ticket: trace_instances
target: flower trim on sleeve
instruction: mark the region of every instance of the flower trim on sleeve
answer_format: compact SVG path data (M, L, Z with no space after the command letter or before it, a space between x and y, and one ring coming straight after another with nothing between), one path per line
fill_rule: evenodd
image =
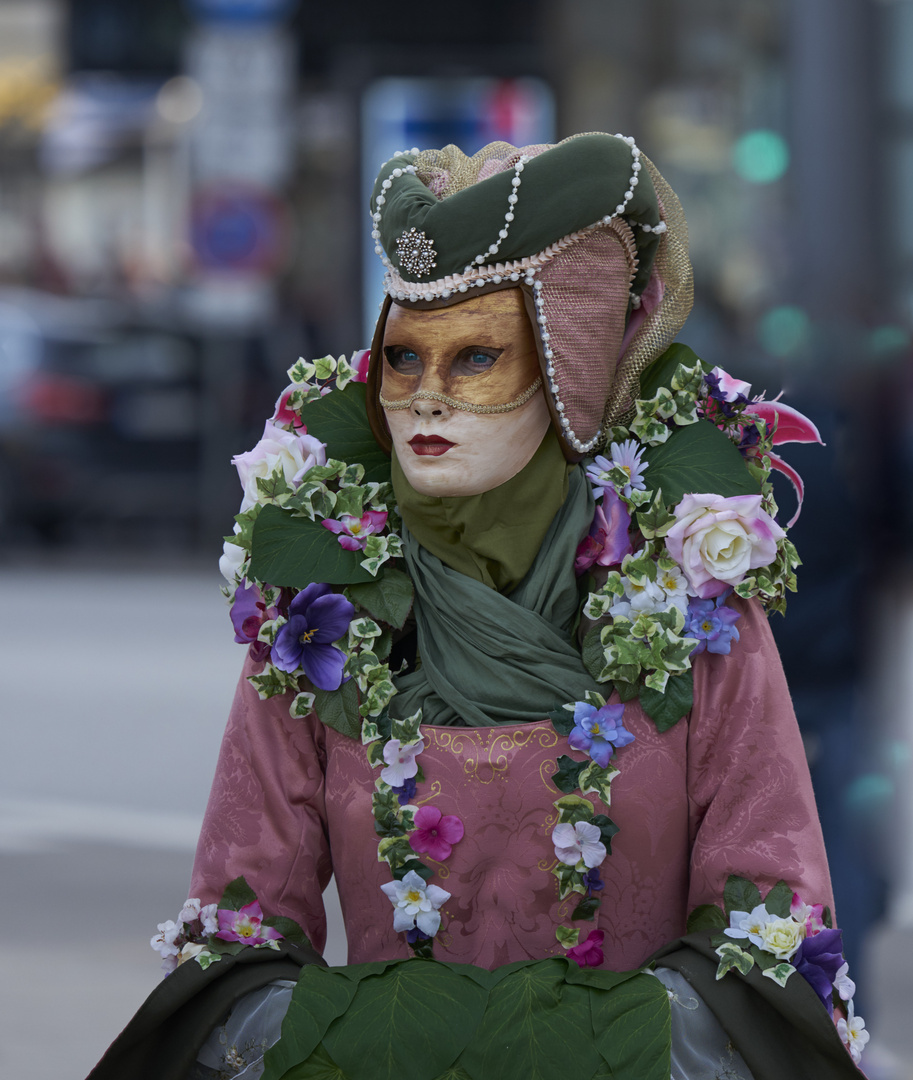
M221 960L223 955L233 955L248 947L278 949L278 940L310 945L307 935L293 919L277 916L265 917L256 896L242 876L228 884L219 903L203 905L197 897L186 900L176 921L168 920L157 925L158 933L151 938L150 945L162 958L162 970L169 974L184 962L193 959L204 969Z
M807 981L832 1016L836 1005L844 1003L848 1017L838 1019L838 1031L857 1065L869 1037L864 1020L854 1014L852 1001L855 985L848 975L848 964L843 960L842 931L833 927L829 909L819 904L808 904L782 880L770 889L763 899L757 886L743 878L731 874L724 889L724 912L715 905L700 905L688 918L687 932L698 930L720 930L710 939L719 959L716 977L718 981L734 970L746 976L756 964L763 975L783 987L797 971Z

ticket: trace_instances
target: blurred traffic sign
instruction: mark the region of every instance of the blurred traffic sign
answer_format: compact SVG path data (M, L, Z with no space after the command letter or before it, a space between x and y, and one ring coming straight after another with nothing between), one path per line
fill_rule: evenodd
M203 269L218 271L241 271L271 274L279 271L286 253L286 239L288 232L288 216L282 201L268 191L240 186L202 188L194 196L191 213L191 242L198 266Z

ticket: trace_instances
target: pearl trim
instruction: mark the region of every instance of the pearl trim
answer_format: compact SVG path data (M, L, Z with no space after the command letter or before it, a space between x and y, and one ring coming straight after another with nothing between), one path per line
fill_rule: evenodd
M566 407L560 396L554 359L554 353L551 347L546 315L542 295L543 283L535 279L532 284L536 310L536 318L546 360L546 372L549 382L549 388L563 431L563 437L578 453L587 453L596 447L603 435L603 427L601 423L593 437L585 442L578 438L575 431L571 428L570 421L566 414Z

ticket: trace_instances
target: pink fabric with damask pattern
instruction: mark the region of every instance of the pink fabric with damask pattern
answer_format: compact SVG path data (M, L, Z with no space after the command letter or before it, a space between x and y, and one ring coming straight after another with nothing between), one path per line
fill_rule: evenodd
M638 966L659 946L683 933L687 911L701 903L719 903L726 878L732 872L755 881L764 891L782 877L809 902L833 904L826 860L801 741L776 649L761 608L733 599L744 612L730 657L702 654L695 663L695 705L689 720L660 735L636 703L627 705L624 721L636 740L616 755L621 774L613 783L611 808L588 796L621 827L600 870L606 883L596 921L605 934L605 965L618 970ZM191 894L215 902L228 880L244 873L267 912L297 918L320 950L326 939L321 894L333 866L339 888L352 963L408 956L404 935L392 932L392 907L379 887L391 878L386 864L379 863L370 801L376 771L368 766L362 745L323 727L315 717L292 721L285 698L262 702L242 679L227 728L195 863ZM518 960L564 954L555 937L555 927L568 921L577 897L558 902L551 833L559 793L549 781L560 754L582 759L545 721L513 728L423 728L426 748L419 759L426 777L415 798L463 819L466 832L445 865L434 864L434 882L451 893L434 947L436 958L492 968Z

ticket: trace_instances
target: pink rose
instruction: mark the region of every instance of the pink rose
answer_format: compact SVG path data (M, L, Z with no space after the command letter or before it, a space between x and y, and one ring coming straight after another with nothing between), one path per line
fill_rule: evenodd
M266 421L263 436L254 448L233 458L232 463L237 467L244 493L240 511L248 509L258 501L257 478L269 478L275 468L280 467L287 482L292 485L298 484L306 473L315 465L326 464L325 445L315 438L304 433L289 432L270 421Z
M775 558L777 541L785 536L784 530L761 508L761 495L724 497L710 493L706 494L686 494L673 511L677 520L667 534L666 545L670 554L681 566L691 588L699 598L706 599L720 596L728 586L735 586L743 580L749 570L768 565Z

